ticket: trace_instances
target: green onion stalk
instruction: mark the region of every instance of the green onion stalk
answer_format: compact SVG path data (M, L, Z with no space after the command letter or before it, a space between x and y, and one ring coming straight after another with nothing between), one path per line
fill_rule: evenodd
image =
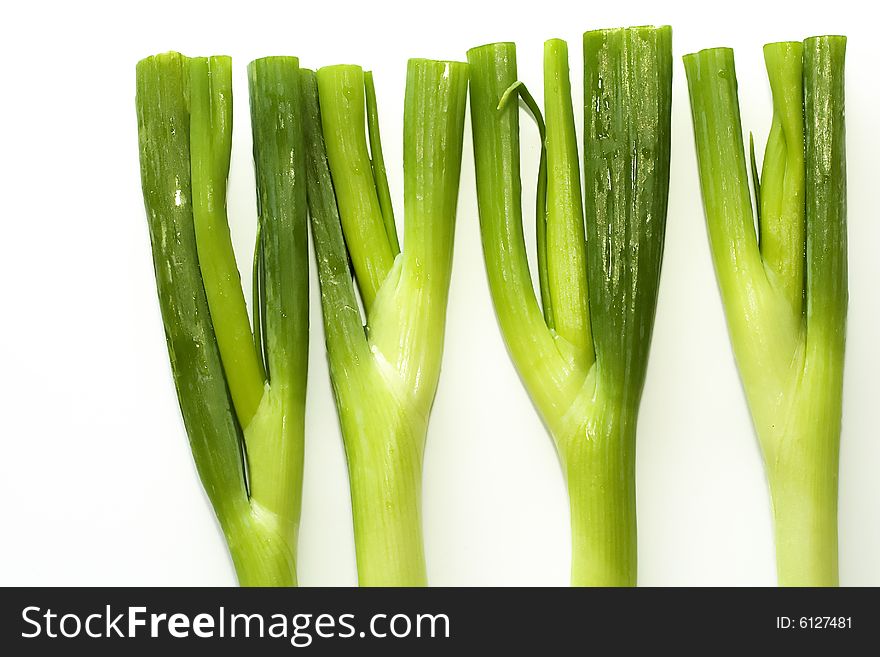
M180 407L197 469L226 539L240 583L246 586L287 586L296 584L296 548L301 502L308 335L308 271L305 157L300 106L300 73L296 57L273 57L256 60L248 67L259 217L254 262L253 329L248 314L230 236L226 206L232 130L231 60L227 57L190 58L170 53L146 58L137 64L137 107L142 182L162 318Z
M372 76L357 66L332 66L302 75L309 206L320 285L329 367L348 463L359 583L363 586L419 586L427 584L421 518L421 471L428 421L439 378L450 276L468 80L466 64L415 59L408 63L404 116L404 244L400 249L379 134L376 97Z
M636 584L637 565L634 467L636 428L654 320L663 251L668 192L672 64L670 27L641 27L587 32L584 36L584 128L583 192L571 97L567 44L555 38L544 46L544 114L518 78L514 43L489 44L469 50L471 111L481 233L491 295L504 340L524 384L555 443L567 483L571 510L572 548L571 582L577 586L631 586ZM522 225L518 102L520 98L537 121L542 141L536 208L537 263L540 303L532 286Z
M712 254L733 348L766 467L775 526L778 579L781 586L836 586L838 582L837 494L847 302L846 191L844 85L845 36L818 36L798 42L770 43L763 50L772 93L773 116L760 174L751 141L751 167L755 204L753 211L741 125L733 51L726 48L707 49L685 57L702 194Z

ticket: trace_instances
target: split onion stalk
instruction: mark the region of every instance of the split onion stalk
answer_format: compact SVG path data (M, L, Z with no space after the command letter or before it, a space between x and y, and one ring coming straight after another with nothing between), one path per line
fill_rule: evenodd
M300 73L296 57L273 57L256 60L248 67L259 216L254 262L253 331L249 319L231 241L226 210L227 178L230 164L232 119L231 60L227 57L190 58L170 53L144 59L137 65L137 106L142 182L161 311L178 398L197 469L224 532L241 585L296 585L295 559L301 500L308 334L308 271L305 160L300 109Z
M779 584L784 585L832 586L838 584L837 499L847 295L844 81L845 37L821 36L799 41L766 44L764 54L773 100L773 116L760 176L751 142L751 167L756 209L752 207L742 133L733 51L724 47L685 56L701 185L711 249L733 348L765 462L773 507Z
M364 586L418 586L426 583L421 514L421 471L428 421L439 378L451 268L467 88L467 66L462 63L411 59L408 65L404 115L404 246L400 250L379 136L376 98L371 74L356 66L332 66L302 75L309 203L331 377L348 463L359 583ZM362 317L352 278L352 269L366 318Z
M573 585L630 586L636 583L636 526L634 465L636 426L654 320L663 249L668 194L672 63L670 27L641 27L587 32L584 36L584 188L582 192L565 41L546 41L544 52L544 120L535 101L517 79L515 44L499 43L470 49L471 109L481 234L491 294L504 340L522 379L556 445L568 487L571 508ZM518 99L522 99L537 121L543 143L537 193L537 253L540 305L532 286L522 228Z

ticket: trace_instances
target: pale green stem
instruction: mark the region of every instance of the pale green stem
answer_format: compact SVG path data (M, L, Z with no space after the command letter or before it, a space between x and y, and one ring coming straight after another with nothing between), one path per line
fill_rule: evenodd
M606 405L595 407L586 425L563 443L563 460L570 499L572 542L571 582L573 586L635 586L637 574L637 538L635 484L635 423L628 418L636 416Z

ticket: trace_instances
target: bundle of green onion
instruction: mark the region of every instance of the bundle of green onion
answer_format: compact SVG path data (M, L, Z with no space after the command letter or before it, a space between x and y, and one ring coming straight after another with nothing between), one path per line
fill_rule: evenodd
M249 317L230 236L226 205L232 138L231 60L226 57L188 58L174 52L147 58L137 65L137 106L142 179L160 306L178 398L197 469L222 527L241 585L295 585L302 480L308 337L308 215L312 226L329 367L348 462L359 584L416 587L427 583L421 516L422 459L443 351L468 85L470 96L480 229L491 296L509 353L558 450L571 502L573 585L630 586L636 583L635 441L660 281L669 183L672 58L669 26L588 31L584 36L584 154L579 160L566 43L555 38L544 45L544 113L517 76L515 44L497 43L471 49L466 63L413 59L408 64L404 116L404 243L400 246L382 149L373 75L350 65L301 70L295 57L268 57L248 66L258 208L253 267L253 312ZM776 529L779 582L788 585L837 585L837 488L847 296L844 71L845 38L826 36L764 47L775 111L760 175L751 143L752 200L742 136L732 50L710 49L685 57L701 183L710 243L732 342L768 473ZM519 101L536 119L542 142L536 205L538 294L533 287L522 227Z

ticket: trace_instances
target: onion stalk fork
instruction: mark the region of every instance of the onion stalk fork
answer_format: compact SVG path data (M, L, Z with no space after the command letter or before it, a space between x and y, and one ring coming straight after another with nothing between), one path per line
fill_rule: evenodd
M358 66L334 66L303 74L303 86L309 205L320 284L326 343L332 383L348 461L359 583L363 586L424 586L427 580L422 535L421 502L421 469L428 422L439 378L450 276L467 91L467 66L462 63L413 59L408 63L404 118L404 245L400 251L382 155L372 77ZM351 271L367 317L362 319Z
M292 57L259 58L248 66L259 216L255 256L253 331L250 324L230 236L226 210L226 193L231 151L232 111L231 60L227 57L191 58L169 52L142 60L137 67L137 105L142 182L162 318L180 406L197 469L226 539L240 584L254 586L296 585L296 544L300 517L308 337L308 283L307 212L298 60Z
M668 193L672 64L670 27L641 27L587 32L584 36L584 189L582 193L565 41L546 41L544 52L544 115L517 77L515 44L497 43L470 49L471 109L481 232L490 290L504 340L525 386L556 445L570 494L573 586L632 586L636 584L635 442L638 411L645 378L662 261ZM543 142L537 194L537 239L540 304L533 289L522 231L518 96L537 119Z
M733 348L766 467L775 528L779 585L837 586L838 580L837 491L847 304L846 184L844 88L845 36L818 36L798 42L770 43L763 48L773 101L773 118L759 179L752 141L751 164L756 210L752 208L742 134L733 51L726 48L709 49L685 56L702 193L711 249Z

